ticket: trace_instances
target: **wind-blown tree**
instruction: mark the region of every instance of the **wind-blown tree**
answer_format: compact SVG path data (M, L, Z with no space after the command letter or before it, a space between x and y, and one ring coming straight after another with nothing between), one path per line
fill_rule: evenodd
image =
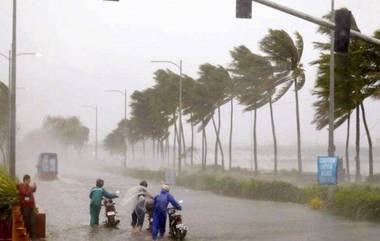
M191 126L191 137L190 156L190 165L193 166L194 164L194 153L195 149L194 144L194 128L195 124L192 120L192 112L187 112L186 109L191 106L194 98L193 95L193 91L194 87L196 84L195 80L188 76L184 75L182 78L183 86L183 111L185 115L188 114L189 116L187 122L189 122ZM185 153L187 152L186 150Z
M117 128L107 135L103 142L104 148L107 151L112 155L119 155L123 153L124 152L125 144L125 139L123 131L118 128Z
M230 85L231 79L227 70L221 66L216 66L206 63L199 67L199 76L198 82L206 89L209 94L207 98L207 102L214 107L214 109L210 109L211 113L211 119L214 129L216 135L215 152L214 158L215 162L215 166L218 166L218 148L221 155L221 164L223 171L225 167L223 147L222 147L220 135L221 121L221 112L220 108L228 99L227 87ZM218 124L216 124L214 114L217 110L218 120Z
M127 146L136 144L141 138L141 137L138 131L137 120L135 119L126 119L128 120L122 119L118 124L117 128L112 131L112 132L108 134L104 140L104 148L111 154L115 155L119 155L124 154L125 148Z
M380 58L380 48L357 38L351 38L349 52L346 54L335 54L336 65L335 66L335 118L334 123L336 129L347 120L347 130L349 130L350 120L351 113L356 109L356 180L359 180L361 175L360 170L360 111L362 111L363 120L367 136L369 148L369 176L373 177L373 151L370 133L365 116L364 100L369 97L375 96L380 87L379 77L380 69L379 56ZM319 59L311 63L318 66L318 74L313 94L317 96L318 100L314 104L316 111L315 117L313 122L317 124L317 129L321 129L328 125L328 114L329 74L330 44L326 43L315 43L315 47L321 51ZM349 175L348 143L349 137L349 131L347 131L346 148L346 166ZM359 30L353 17L351 29ZM326 35L330 32L324 28L320 28L319 32ZM374 36L380 37L377 31ZM331 14L325 16L325 18L330 18Z
M71 117L65 118L60 116L54 117L49 115L45 120L43 124L43 129L54 136L58 141L62 145L67 148L67 147L72 146L79 154L81 151L85 143L88 142L89 136L89 130L87 127L83 126L81 122L78 117Z
M287 32L283 30L274 30L270 29L268 35L261 40L260 45L261 50L266 53L268 58L273 62L277 69L286 70L290 70L290 76L287 78L283 78L284 82L280 84L283 86L275 97L270 99L271 116L272 114L272 104L277 101L294 85L296 112L297 134L297 150L298 170L301 174L302 170L301 145L300 117L299 115L299 104L298 91L304 86L305 80L305 76L301 60L303 52L303 46L304 46L302 37L297 31L295 34L295 41L291 38Z
M8 88L5 84L0 81L0 147L1 157L5 165L7 162L7 152L5 151L8 138L9 122L9 101Z
M131 99L132 118L136 122L135 127L138 131L139 138L153 139L153 149L155 149L155 140L158 144L157 152L161 151L161 155L163 151L162 145L164 140L166 140L169 134L168 129L172 123L171 124L171 120L166 112L167 111L165 103L161 98L163 93L153 88L149 88L143 91L136 91L132 94Z
M257 126L257 110L269 102L272 94L264 84L266 80L272 76L273 72L272 67L267 58L253 53L245 46L235 47L230 53L233 59L231 66L231 71L239 93L237 97L239 103L245 105L245 111L253 111L254 116L253 125L253 138L254 160L255 173L259 172L258 171L257 146L256 124Z
M178 117L179 95L179 77L180 76L169 70L165 70L159 69L154 74L154 78L156 83L154 87L160 94L160 101L162 104L163 110L162 114L166 116L169 119L170 125L169 127L173 125L174 129L173 152L173 163L175 163L175 155L176 141L182 148L181 155L186 158L186 147L184 135L182 126L180 129L176 122ZM186 98L186 89L184 84L183 87L183 93L182 91L183 98ZM185 83L190 77L186 76L182 76L182 82ZM180 122L179 125L183 125ZM182 132L178 131L182 129ZM180 144L180 140L182 140ZM181 138L178 137L181 136Z
M202 146L201 150L202 154L202 170L206 170L207 164L207 137L206 128L214 113L215 107L208 97L210 93L203 85L198 82L200 81L195 81L189 89L189 93L192 98L187 98L184 104L184 113L190 115L189 121L193 126L199 125L198 131L202 131Z

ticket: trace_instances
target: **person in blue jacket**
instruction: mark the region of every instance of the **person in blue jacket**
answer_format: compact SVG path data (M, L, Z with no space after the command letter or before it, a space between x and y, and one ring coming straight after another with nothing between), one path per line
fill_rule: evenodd
M104 180L100 179L96 179L96 187L93 187L90 191L89 198L91 199L90 204L90 225L92 226L99 225L99 216L101 208L101 204L103 197L109 198L110 199L117 198L119 197L115 194L107 192L103 187L104 185Z
M152 237L154 241L157 240L158 234L159 233L161 237L163 237L165 233L166 220L167 212L167 208L169 203L175 208L179 210L182 210L182 208L178 202L175 199L169 192L171 187L167 184L163 184L162 187L161 193L154 198L153 220L152 229Z

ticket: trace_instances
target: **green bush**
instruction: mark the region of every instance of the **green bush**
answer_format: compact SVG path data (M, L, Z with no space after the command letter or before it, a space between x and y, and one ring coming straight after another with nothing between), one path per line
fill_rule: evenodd
M334 212L344 216L356 219L365 220L369 220L373 221L380 222L380 188L368 186L351 185L353 186L344 186L338 187L333 194L331 202L330 207Z
M3 219L8 219L10 216L12 206L18 203L18 192L16 184L16 181L12 179L4 168L0 167L0 218Z

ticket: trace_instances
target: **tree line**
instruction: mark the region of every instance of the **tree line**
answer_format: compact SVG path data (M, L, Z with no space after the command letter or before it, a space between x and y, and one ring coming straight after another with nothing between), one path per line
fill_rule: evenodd
M207 63L200 65L196 79L186 75L181 76L183 84L183 113L186 123L191 126L191 137L190 144L186 143L184 136L180 131L178 119L178 101L179 75L167 69L159 69L154 74L155 85L142 91L135 91L131 97L131 117L119 123L118 127L104 140L105 148L114 154L121 153L124 144L134 144L140 141L152 140L155 152L164 160L169 160L169 145L173 148L173 166L178 165L175 158L176 146L181 145L186 150L183 154L189 165L194 165L194 133L199 132L201 136L201 169L207 169L208 141L206 127L210 124L216 137L214 145L214 166L224 169L233 168L233 152L232 148L234 101L244 106L244 111L253 113L253 171L258 172L257 138L257 123L258 109L269 108L273 145L274 172L278 173L278 155L274 104L292 90L294 94L295 103L297 155L298 171L302 173L302 149L299 93L306 81L302 60L304 44L302 36L297 32L292 36L283 30L271 30L259 43L261 53L255 53L245 46L237 46L230 51L232 61L225 66ZM335 54L336 64L335 129L347 122L347 138L345 159L347 174L350 174L348 149L349 145L349 129L351 112L356 111L357 126L356 143L356 176L360 177L360 113L361 113L369 145L369 175L373 176L373 157L372 142L366 118L364 102L367 98L379 98L380 89L379 74L380 48L359 39L352 39L349 54ZM317 42L313 46L321 52L319 58L309 64L317 66L318 70L313 93L317 98L314 104L315 114L313 122L319 130L325 128L328 123L330 44ZM230 116L228 144L229 148L227 158L220 135L221 124L227 121L221 119L221 106L230 104ZM321 27L318 32L327 35L329 31ZM352 29L357 29L354 18ZM380 38L380 32L376 32L374 36ZM173 136L173 140L169 140L169 136ZM330 14L324 17L331 18Z

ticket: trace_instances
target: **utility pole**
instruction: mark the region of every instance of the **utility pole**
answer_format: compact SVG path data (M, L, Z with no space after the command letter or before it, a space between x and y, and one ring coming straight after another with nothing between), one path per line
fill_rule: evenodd
M335 154L334 133L335 105L335 52L334 48L335 40L334 41L335 35L335 30L331 28L330 34L331 32L330 41L331 41L330 46L330 72L329 93L329 118L328 139L328 155L332 158ZM332 13L331 21L334 21L334 14L335 16L334 10L335 12L334 0L331 0L331 15Z
M16 62L17 54L16 54L17 28L16 29L17 24L16 19L17 21L17 0L13 0L13 15L12 19L13 23L12 30L12 47L10 59L11 59L11 70L10 101L10 132L9 155L9 172L12 177L16 177Z

